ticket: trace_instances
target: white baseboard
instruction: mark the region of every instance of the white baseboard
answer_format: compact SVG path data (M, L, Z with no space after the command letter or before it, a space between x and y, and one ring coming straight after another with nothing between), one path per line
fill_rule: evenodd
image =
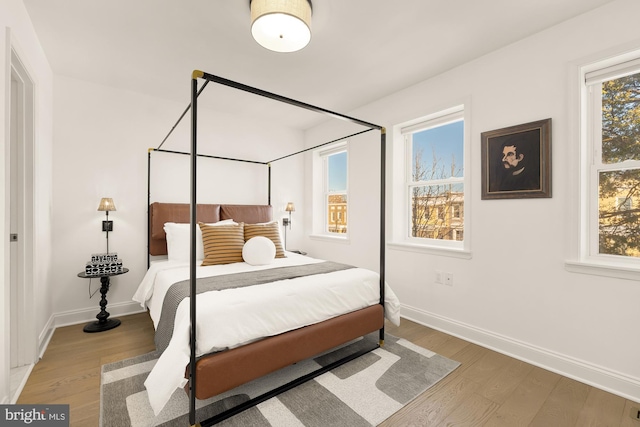
M633 377L599 366L504 336L412 307L402 304L401 309L402 317L501 353L606 391L636 402L640 402L640 379Z
M83 323L87 322L96 321L96 316L100 311L99 306L85 309L69 311L61 313L54 314L55 322L55 328ZM138 303L132 301L128 302L110 304L106 307L111 317L114 317L139 313L144 311Z
M39 337L38 342L39 343L38 347L38 351L37 360L40 360L43 356L46 349L50 341L52 336L55 329L54 324L55 318L53 314L49 319L46 325L43 329Z
M18 385L16 390L11 398L10 403L12 404L16 404L19 397L26 384L27 381L35 365L34 363L33 363L29 365L27 370L22 377L20 384Z

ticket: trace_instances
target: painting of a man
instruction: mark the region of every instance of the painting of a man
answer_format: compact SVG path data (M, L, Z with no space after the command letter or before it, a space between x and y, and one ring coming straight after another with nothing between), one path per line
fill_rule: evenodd
M483 174L482 178L483 198L511 198L534 197L550 197L550 118L543 121L482 133L483 155Z
M497 191L532 190L540 190L541 181L540 170L539 130L536 130L510 136L500 144L501 150L498 155L501 159L501 172L495 181Z

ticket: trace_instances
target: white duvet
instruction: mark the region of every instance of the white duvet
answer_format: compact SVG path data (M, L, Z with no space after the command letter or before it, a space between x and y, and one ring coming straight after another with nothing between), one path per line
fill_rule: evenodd
M211 352L236 347L269 336L275 335L323 321L336 316L379 303L379 274L359 267L330 273L273 282L268 284L201 293L197 297L196 355L200 356ZM175 390L185 385L184 370L190 359L189 338L190 331L189 308L189 298L185 298L179 305L176 313L173 337L145 382L151 405L156 415L160 412ZM165 261L152 264L133 297L144 308L148 308L155 327L158 323L165 294L172 284L189 278L189 263L170 261ZM279 267L316 263L323 261L287 252L287 258L278 258L268 266L252 266L246 263L238 263L196 268L196 277L204 277ZM395 324L399 324L399 301L391 289L385 285L385 316Z

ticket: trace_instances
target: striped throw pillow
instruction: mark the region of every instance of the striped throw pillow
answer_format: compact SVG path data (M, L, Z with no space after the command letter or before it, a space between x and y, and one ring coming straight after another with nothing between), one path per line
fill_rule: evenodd
M244 244L244 224L242 223L231 225L224 225L212 226L202 223L198 223L202 232L204 252L204 259L201 265L204 266L239 262L243 262L242 251Z
M282 258L286 257L281 242L278 224L275 220L274 222L257 224L244 224L244 238L246 242L253 237L262 236L269 238L275 244L276 250L275 258Z

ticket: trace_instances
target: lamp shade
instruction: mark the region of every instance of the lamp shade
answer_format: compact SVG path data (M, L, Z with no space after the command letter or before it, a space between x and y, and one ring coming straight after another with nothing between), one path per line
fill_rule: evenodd
M310 0L251 0L251 31L254 38L260 45L270 50L278 52L293 52L302 49L311 41L311 22L312 6Z
M295 211L295 207L293 202L288 202L286 207L284 211L291 212Z
M108 211L106 212L112 211L116 211L116 208L112 198L102 198L100 202L100 204L98 208L98 211Z

